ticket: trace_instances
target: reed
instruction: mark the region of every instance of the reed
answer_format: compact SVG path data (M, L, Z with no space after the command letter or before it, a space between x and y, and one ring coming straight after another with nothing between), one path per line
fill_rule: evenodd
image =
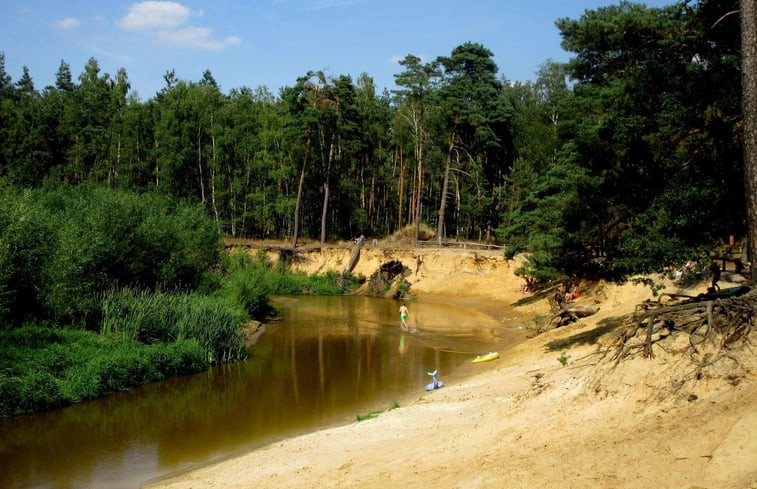
M203 350L207 362L212 363L232 361L246 357L243 331L244 325L249 319L248 314L240 304L221 296L209 296L198 293L172 293L150 292L127 288L110 290L103 299L101 333L118 335L124 338L147 344L191 339L196 340Z

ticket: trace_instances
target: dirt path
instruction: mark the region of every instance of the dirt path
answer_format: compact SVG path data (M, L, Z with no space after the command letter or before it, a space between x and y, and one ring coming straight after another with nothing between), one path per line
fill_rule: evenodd
M498 360L480 365L480 374L419 397L415 401L370 420L297 437L148 486L155 488L311 488L315 487L362 488L568 488L757 488L757 384L755 355L748 351L740 358L749 373L729 383L727 373L688 381L679 355L667 355L661 351L652 359L632 358L613 368L596 352L613 339L613 319L633 311L636 304L651 297L650 289L630 282L622 286L609 285L580 300L600 307L600 312L574 324L539 335L510 350ZM481 309L496 317L500 306L524 298L517 291L520 281L513 275L514 265L495 255L441 251L423 253L421 270L408 277L413 292L481 305ZM383 259L400 259L414 270L416 257L411 251L400 254L379 251L361 256L360 270L374 270ZM335 251L335 256L315 258L304 262L303 269L312 272L343 261ZM545 314L545 302L521 306L521 314ZM666 292L697 292L669 286Z

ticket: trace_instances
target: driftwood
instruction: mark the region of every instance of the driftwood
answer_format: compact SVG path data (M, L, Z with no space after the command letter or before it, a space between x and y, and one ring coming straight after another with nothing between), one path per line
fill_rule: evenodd
M553 317L551 318L551 322L556 323L556 326L562 326L571 322L577 321L581 318L590 316L598 312L600 308L595 306L579 305L567 302L560 302L554 301L552 306L553 310Z
M345 276L349 274L353 271L359 260L361 248L366 238L362 235L356 239L349 262L342 273L342 276Z

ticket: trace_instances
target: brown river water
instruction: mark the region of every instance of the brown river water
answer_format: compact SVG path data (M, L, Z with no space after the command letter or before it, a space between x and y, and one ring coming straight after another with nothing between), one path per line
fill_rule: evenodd
M399 326L399 301L355 296L346 297L297 297L276 299L282 319L269 324L249 352L249 359L196 375L174 378L58 410L28 416L0 419L0 488L134 488L151 481L242 453L282 439L328 427L356 422L357 416L391 408L426 395L425 386L430 382L429 371L438 370L437 378L449 384L478 372L488 364L471 365L470 360L478 354L505 349L525 338L519 327L525 322L512 317L493 318L454 304L419 300L408 302L410 331L404 333Z

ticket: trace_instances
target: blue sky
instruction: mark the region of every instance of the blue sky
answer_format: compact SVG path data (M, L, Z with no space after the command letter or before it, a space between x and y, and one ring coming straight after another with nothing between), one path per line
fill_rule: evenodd
M493 52L500 76L517 81L534 80L539 66L549 59L566 62L571 55L560 48L560 36L554 21L561 17L578 18L587 10L619 2L608 0L196 0L158 1L35 0L0 3L0 51L5 53L6 70L15 83L26 64L38 90L53 83L61 60L69 64L75 79L80 75L88 59L94 56L103 72L112 74L125 67L132 89L145 101L164 86L163 75L172 68L180 80L199 81L208 68L223 91L244 86L255 88L263 84L276 95L281 87L290 86L309 70L323 70L328 76L351 75L354 81L364 71L373 78L379 91L394 88L394 74L403 71L396 61L411 53L427 61L450 53L455 47L467 41L478 42ZM643 2L652 8L672 4L674 0L650 0Z

